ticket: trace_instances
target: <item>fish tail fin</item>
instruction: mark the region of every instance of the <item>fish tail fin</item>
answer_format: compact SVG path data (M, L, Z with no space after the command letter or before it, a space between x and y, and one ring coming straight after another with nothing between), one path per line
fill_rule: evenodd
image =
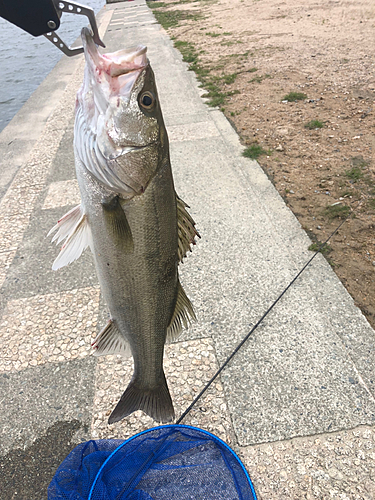
M159 386L153 389L145 389L141 387L137 378L131 381L109 418L108 423L111 424L119 421L125 417L138 410L142 410L153 419L158 422L166 423L174 420L175 415L172 401L169 390L163 373L163 378Z

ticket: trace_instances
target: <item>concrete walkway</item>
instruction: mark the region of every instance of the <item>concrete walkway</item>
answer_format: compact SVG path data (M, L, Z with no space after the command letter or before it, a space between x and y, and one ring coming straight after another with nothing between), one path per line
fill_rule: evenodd
M88 251L71 266L54 273L50 267L59 250L44 237L57 220L79 201L72 147L75 94L83 78L83 56L70 60L64 58L0 136L1 166L0 255L1 314L0 325L0 400L2 499L44 500L48 483L60 462L78 442L92 438L126 437L155 424L140 412L110 427L107 418L131 377L132 363L116 357L96 358L90 355L90 340L106 322L107 313L101 298L92 258ZM260 499L299 499L306 498L371 499L375 497L375 335L368 323L324 259L319 255L256 331L216 383L182 422L207 429L227 441L241 456L251 476ZM171 155L177 192L189 205L202 237L192 255L180 266L183 285L195 307L198 320L176 343L166 348L165 369L177 413L181 414L202 387L309 258L309 239L257 163L242 157L238 137L220 111L205 106L195 79L143 0L106 5L98 19L109 52L140 43L147 45L149 57L157 79L162 108L171 143Z

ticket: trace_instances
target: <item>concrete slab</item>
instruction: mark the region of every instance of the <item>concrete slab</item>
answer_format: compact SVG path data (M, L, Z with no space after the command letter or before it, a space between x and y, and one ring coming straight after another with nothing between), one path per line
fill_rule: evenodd
M2 300L28 297L38 294L51 293L98 285L92 256L88 251L84 252L80 259L70 266L63 268L57 272L52 271L52 264L59 251L55 244L51 244L50 239L46 237L53 224L73 206L48 210L41 210L40 204L38 217L32 217L23 235L12 263L9 268L1 293ZM19 222L18 216L13 223Z
M13 449L5 455L0 457L0 465L2 473L2 494L4 499L18 498L28 500L46 500L48 486L57 468L76 444L77 440L88 440L88 426L77 420L57 422L53 424L29 446L25 448L21 446Z
M76 360L64 363L52 363L2 374L0 388L1 400L7 403L2 406L0 418L2 431L1 448L1 455L8 453L12 448L27 447L31 446L35 439L40 437L54 424L60 422L70 422L74 420L81 422L88 426L90 422L94 390L94 384L91 374L95 368L96 360L92 357Z
M279 442L260 445L239 449L239 454L251 476L260 499L277 500L287 498L291 500L322 498L364 500L372 500L375 496L375 439L373 427L362 426L355 429Z

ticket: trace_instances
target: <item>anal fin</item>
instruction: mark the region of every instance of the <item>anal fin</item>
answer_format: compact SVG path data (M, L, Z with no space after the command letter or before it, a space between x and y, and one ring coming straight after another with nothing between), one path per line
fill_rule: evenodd
M113 236L120 245L125 253L132 253L134 249L134 244L131 229L124 211L121 205L119 197L116 196L108 200L102 200L102 205L105 216L106 223Z
M121 334L113 320L109 320L107 324L102 330L93 342L92 346L94 349L94 355L98 356L114 354L118 354L127 357L131 356L131 352L130 347L128 343Z
M171 342L175 340L180 334L183 328L187 328L191 322L191 320L196 320L196 316L192 305L190 301L182 287L179 281L178 283L178 290L176 303L174 312L170 323L167 329L167 342Z

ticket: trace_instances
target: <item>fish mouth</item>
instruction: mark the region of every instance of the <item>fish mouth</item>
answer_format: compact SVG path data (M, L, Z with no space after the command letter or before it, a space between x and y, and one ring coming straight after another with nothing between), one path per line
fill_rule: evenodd
M89 28L83 28L81 34L86 62L92 83L99 85L102 91L104 87L109 95L107 96L119 95L123 97L130 95L131 90L140 74L148 66L148 60L146 55L147 47L140 45L127 49L123 49L112 53L100 54Z

